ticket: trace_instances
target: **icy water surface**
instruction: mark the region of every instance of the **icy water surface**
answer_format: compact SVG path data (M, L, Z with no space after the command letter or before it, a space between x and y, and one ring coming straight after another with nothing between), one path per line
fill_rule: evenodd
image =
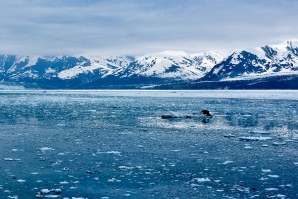
M0 91L0 198L18 198L23 199L42 198L187 198L298 198L298 91L143 91L25 91ZM210 110L214 116L208 121L202 115L191 118L183 117L204 109ZM170 113L181 117L173 119L161 119L160 115Z

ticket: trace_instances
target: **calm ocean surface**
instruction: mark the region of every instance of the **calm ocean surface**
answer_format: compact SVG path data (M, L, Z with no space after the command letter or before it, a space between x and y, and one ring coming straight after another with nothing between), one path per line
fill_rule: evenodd
M68 91L58 90L45 91L35 90L0 90L0 198L28 199L35 198L139 198L273 198L298 198L298 91L173 91L105 90L101 91L91 90ZM186 118L200 111L207 108L214 116L208 120L202 115ZM172 114L179 117L172 119L161 119L161 114Z

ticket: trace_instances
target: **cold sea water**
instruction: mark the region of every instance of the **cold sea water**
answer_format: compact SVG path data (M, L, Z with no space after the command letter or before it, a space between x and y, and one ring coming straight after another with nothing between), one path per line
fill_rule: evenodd
M41 198L106 199L111 198L199 198L298 198L298 91L150 91L84 90L72 91L50 90L46 91L36 90L1 90L0 95L0 198L22 199ZM203 109L207 109L213 114L212 119L198 113ZM170 114L178 117L171 119L161 119L162 114Z

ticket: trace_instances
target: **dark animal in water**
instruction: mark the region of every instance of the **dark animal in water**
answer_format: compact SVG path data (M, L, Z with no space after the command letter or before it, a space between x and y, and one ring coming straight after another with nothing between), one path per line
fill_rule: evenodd
M201 113L206 116L210 116L209 117L213 115L207 110L202 110Z
M212 117L212 114L207 110L202 110L200 113L196 112L198 113L193 113L193 115L186 115L182 116L184 115L177 116L177 115L173 113L161 115L161 118L164 119L182 118L197 118L200 114L204 114L203 115L208 118L206 118L202 119L204 120L203 123L208 123L210 118Z
M167 119L178 118L176 116L172 115L161 115L161 118L163 119Z

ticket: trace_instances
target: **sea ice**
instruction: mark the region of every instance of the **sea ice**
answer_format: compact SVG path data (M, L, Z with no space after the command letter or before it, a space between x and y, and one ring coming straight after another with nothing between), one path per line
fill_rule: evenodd
M248 141L263 141L273 139L270 137L259 137L250 136L246 137L239 137L239 140Z
M202 183L203 182L210 182L211 181L208 177L206 178L195 178L193 179L194 181Z
M221 164L225 165L230 164L234 162L232 161L226 161Z
M279 178L279 175L268 175L268 177L273 178Z

